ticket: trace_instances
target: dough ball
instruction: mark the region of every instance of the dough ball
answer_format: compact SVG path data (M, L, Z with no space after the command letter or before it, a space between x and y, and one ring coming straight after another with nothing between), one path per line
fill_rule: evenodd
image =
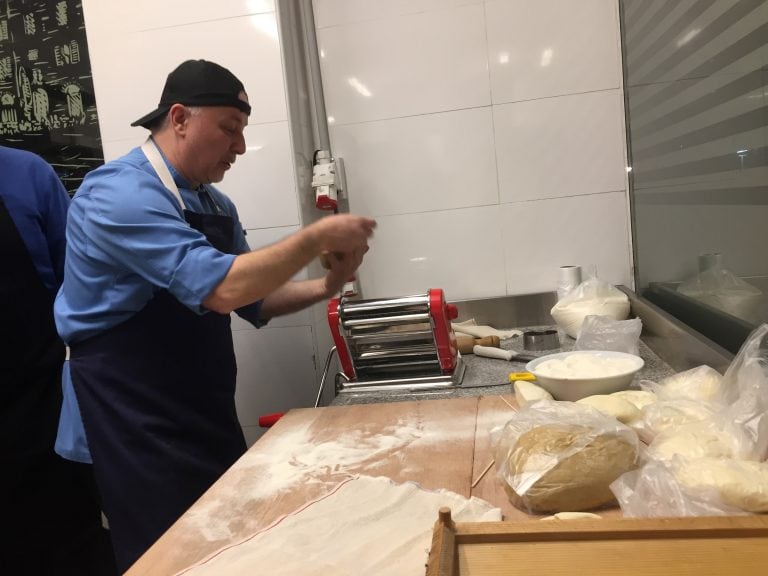
M637 408L641 410L646 406L654 403L657 401L657 397L655 393L649 391L639 390L626 390L610 394L610 396L617 397L632 403Z
M511 501L516 507L534 512L580 511L598 507L614 501L614 497L608 486L618 477L634 467L637 456L636 447L618 433L597 433L586 426L550 424L537 427L521 434L510 452L508 464L511 483L503 482Z
M686 460L675 467L675 477L685 488L705 496L714 492L726 504L750 512L757 513L768 512L768 464L751 461L712 459L700 459L696 460Z
M628 401L612 395L594 395L578 400L576 404L582 404L591 406L602 413L615 418L623 423L629 423L641 418L641 412L635 405Z
M683 399L674 401L659 401L642 408L642 423L639 432L644 442L649 443L659 434L677 427L696 422L700 422L713 419L714 411L710 405L690 400Z
M547 391L537 385L527 381L518 380L514 382L514 388L515 398L518 405L521 408L528 404L541 400L553 400L553 396Z
M724 459L737 458L745 451L744 439L734 436L730 431L723 429L712 422L706 421L686 425L672 429L657 435L649 447L648 452L649 456L658 460L670 461L676 456L682 456L688 458L720 458Z
M665 379L660 383L659 392L660 399L664 400L687 399L703 402L714 402L720 398L722 378L721 374L709 366L704 365L676 374Z

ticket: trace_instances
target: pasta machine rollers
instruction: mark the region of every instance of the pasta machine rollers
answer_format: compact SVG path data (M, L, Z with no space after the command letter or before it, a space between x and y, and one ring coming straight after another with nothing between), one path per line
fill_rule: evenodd
M336 379L337 392L353 391L360 392L386 389L414 390L435 389L460 386L465 367L461 360L451 322L458 314L455 306L446 303L442 289L430 289L428 293L387 299L365 300L332 299L328 305L328 320L343 372Z

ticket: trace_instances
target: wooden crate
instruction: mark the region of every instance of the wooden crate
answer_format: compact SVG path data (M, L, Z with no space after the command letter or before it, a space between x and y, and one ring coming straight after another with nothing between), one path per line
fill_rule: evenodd
M710 517L647 519L560 520L528 523L506 522L452 522L449 509L443 508L435 525L426 576L494 576L498 575L533 576L549 575L632 576L768 576L768 516Z

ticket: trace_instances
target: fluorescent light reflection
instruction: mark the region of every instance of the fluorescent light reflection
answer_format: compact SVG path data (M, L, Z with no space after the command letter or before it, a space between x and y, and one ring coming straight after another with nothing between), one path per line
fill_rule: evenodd
M554 52L551 48L546 48L542 53L540 64L543 68L549 66L553 58Z
M361 95L368 98L372 96L372 94L369 89L356 78L351 76L348 80L348 84L357 92Z
M696 36L698 35L701 30L699 29L692 29L685 34L681 39L677 41L678 48L683 46L692 40Z
M271 39L277 41L278 39L278 31L276 19L274 14L263 14L251 16L250 19L252 24L257 31Z

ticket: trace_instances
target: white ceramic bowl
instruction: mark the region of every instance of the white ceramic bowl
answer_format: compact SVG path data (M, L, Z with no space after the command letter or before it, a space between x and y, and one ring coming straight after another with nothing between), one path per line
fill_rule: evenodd
M551 393L556 400L575 401L588 396L599 394L608 394L627 389L636 373L644 366L644 362L639 356L621 352L584 350L558 353L542 356L528 363L525 369L536 376L536 384ZM577 355L588 356L598 359L626 359L632 362L631 369L601 377L556 377L543 375L536 369L544 362L555 359L563 360Z

